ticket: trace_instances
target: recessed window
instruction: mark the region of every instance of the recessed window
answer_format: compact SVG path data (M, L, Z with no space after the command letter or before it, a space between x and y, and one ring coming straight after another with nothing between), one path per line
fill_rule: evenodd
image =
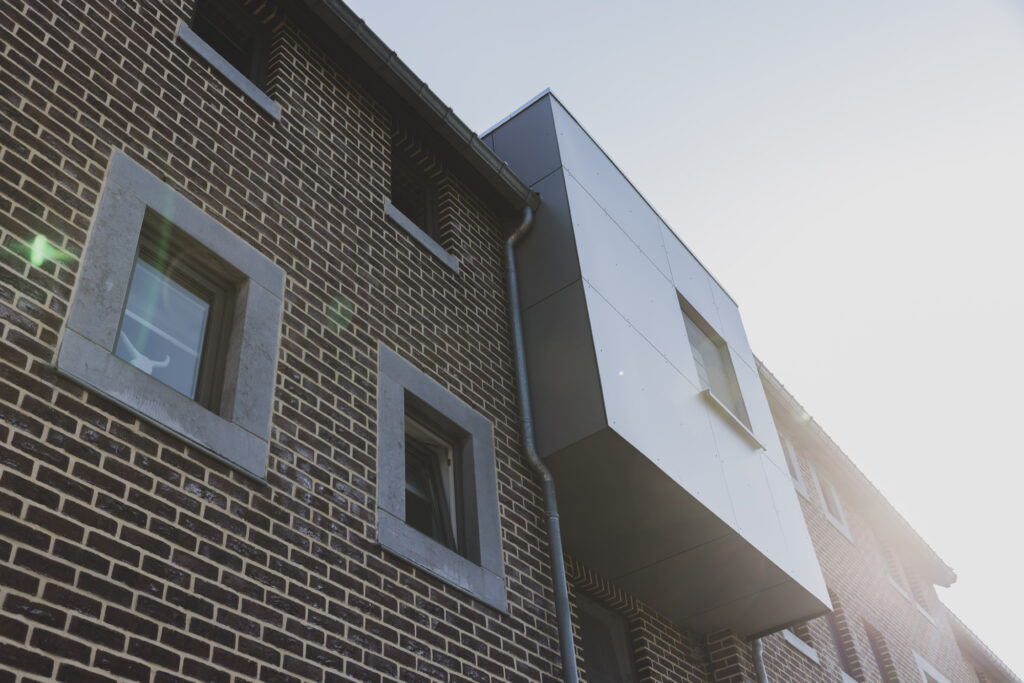
M268 26L257 19L251 10L239 0L197 0L191 25L192 30L229 63L258 88L264 88L266 78L270 44L270 32Z
M935 667L923 657L914 651L914 656L922 683L950 683L949 679L945 676Z
M57 361L58 370L208 453L257 478L265 476L284 279L284 271L131 159L118 151L113 156L82 263Z
M791 441L780 433L780 439L789 474L796 490L805 497L807 496L807 491L805 482L800 467L795 449Z
M627 626L622 616L588 597L581 595L577 599L579 610L579 630L582 643L583 660L588 683L629 683L637 680Z
M441 242L439 219L438 193L436 186L422 163L418 163L406 149L396 148L392 154L391 171L391 201L395 207L432 239L437 242Z
M230 331L231 311L238 277L228 278L233 269L219 261L154 211L148 210L145 218L115 348L116 355L142 371L215 412L219 406L226 339Z
M834 611L827 614L825 617L836 655L838 664L844 681L851 680L855 681L857 680L854 676L854 668L856 660L856 654L850 646L849 641L843 640L839 625L839 618Z
M424 419L407 415L405 441L405 495L406 505L405 520L408 525L457 553L465 544L460 542L461 529L460 518L461 502L456 492L457 475L456 446L446 437L423 425Z
M506 610L503 560L501 552L493 430L486 418L387 347L379 347L378 406L378 539L384 549L499 610Z
M699 380L703 388L709 390L713 396L749 429L750 423L741 395L733 366L724 340L694 311L689 311L684 307L683 312L686 331L696 367Z
M845 536L852 541L852 537L849 528L838 493L826 475L812 468L813 474L824 509L826 518Z
M865 622L865 628L872 653L879 671L883 683L898 683L898 676L896 666L891 653L885 640L881 633L876 628Z
M268 11L266 3L245 3L240 0L197 0L190 25L179 21L177 28L177 37L211 67L274 119L280 119L281 107L264 92L269 80L271 47L273 26L281 20L272 20L273 8Z
M435 163L410 140L402 140L397 132L392 144L390 181L391 187L390 199L385 203L385 215L406 232L423 247L454 271L458 273L458 261L443 245L440 214L440 192L437 178L439 171Z

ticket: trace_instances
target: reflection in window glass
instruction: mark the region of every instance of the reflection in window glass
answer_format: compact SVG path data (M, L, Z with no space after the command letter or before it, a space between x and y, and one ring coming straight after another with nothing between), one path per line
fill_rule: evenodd
M115 355L192 399L195 395L210 306L210 301L199 296L140 258L136 261L115 351Z
M684 311L684 318L686 330L701 384L707 389L738 418L749 426L747 416L733 368L724 344L713 341L697 323Z
M452 459L452 448L444 440L409 419L407 423L405 464L406 490L406 523L410 526L454 551L459 552L456 507L454 497L454 475Z

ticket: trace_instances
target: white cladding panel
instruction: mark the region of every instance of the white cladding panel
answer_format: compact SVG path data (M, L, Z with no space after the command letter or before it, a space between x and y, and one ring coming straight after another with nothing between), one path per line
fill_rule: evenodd
M679 344L679 339L686 340L684 325L672 282L655 267L648 257L602 209L571 175L566 175L566 182L581 271L587 273L583 280L598 290L615 310L624 318L679 371L689 378L694 385L698 385L693 357L687 344Z
M786 471L780 444L737 306L570 115L555 101L552 108L566 182L570 216L575 236L608 425L771 560L822 599L827 600L819 568L792 485L777 476ZM726 343L753 434L766 449L756 447L738 423L703 398L677 297L682 296Z
M717 452L711 426L713 417L694 384L681 374L620 315L591 285L584 288L594 338L598 367L609 426L690 493L719 518L734 526L735 520L730 494Z

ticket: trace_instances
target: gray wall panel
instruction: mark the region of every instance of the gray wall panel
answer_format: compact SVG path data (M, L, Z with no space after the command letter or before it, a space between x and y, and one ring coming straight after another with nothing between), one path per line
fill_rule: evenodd
M698 383L694 361L686 340L685 328L672 283L662 274L639 248L582 188L571 175L566 182L582 272L586 273L586 280L651 344L694 384Z
M532 185L560 167L561 163L552 115L552 99L543 97L516 115L484 138L485 142L493 146L494 153L507 163L513 172L528 185Z
M578 281L526 310L523 315L527 367L530 383L533 414L538 418L535 423L537 448L541 456L546 456L604 428L606 422L589 321L581 283Z
M519 278L521 305L526 309L581 278L563 173L557 170L532 187L542 195L542 203L536 214L534 225L516 249L517 269Z

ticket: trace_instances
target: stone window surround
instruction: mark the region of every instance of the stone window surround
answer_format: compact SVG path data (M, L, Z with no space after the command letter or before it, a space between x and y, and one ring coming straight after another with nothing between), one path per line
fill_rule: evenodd
M242 472L260 479L265 478L285 275L282 269L122 152L114 150L83 257L57 359L58 371ZM245 276L234 297L234 312L229 337L220 411L211 411L115 355L116 342L146 210L154 211Z
M923 683L929 683L929 677L938 683L950 683L950 680L940 672L931 663L914 650L913 655Z
M507 611L498 508L493 428L488 420L382 343L379 349L378 403L378 540L383 548L500 611ZM407 394L413 396L462 437L461 450L463 520L468 557L459 554L405 524L405 402Z
M811 471L822 507L823 514L830 523L849 541L853 544L853 539L842 503L834 484L828 479L824 479L834 495L833 500L839 512L839 517L834 516L829 509L826 494L825 488L822 484L823 475L819 475L816 467L812 466Z

